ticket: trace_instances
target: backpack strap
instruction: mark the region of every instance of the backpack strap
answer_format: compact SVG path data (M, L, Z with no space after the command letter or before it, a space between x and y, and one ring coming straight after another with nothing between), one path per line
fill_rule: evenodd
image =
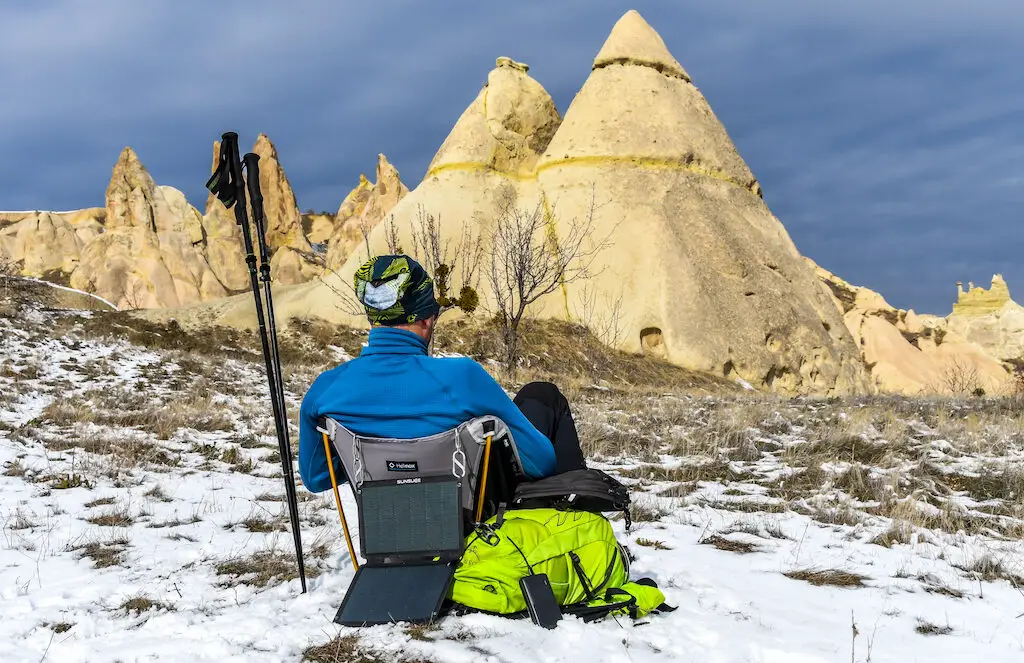
M584 589L587 602L594 600L596 598L596 594L582 566L581 559L575 551L570 551L568 554L571 560L574 569Z
M615 588L609 588L605 593L602 600L597 598L567 606L562 607L563 614L570 614L578 617L587 623L602 619L615 612L622 610L626 610L632 619L638 619L637 599L626 590ZM595 604L590 604L594 599L602 602Z

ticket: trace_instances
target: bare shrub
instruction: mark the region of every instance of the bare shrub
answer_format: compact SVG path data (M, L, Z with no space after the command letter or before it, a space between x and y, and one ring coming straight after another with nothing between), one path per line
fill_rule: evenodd
M942 372L941 377L941 384L948 392L958 395L967 395L976 394L980 389L980 395L984 394L977 365L971 360L958 357L952 357Z
M500 195L498 216L489 239L487 255L487 277L495 309L494 317L503 347L502 364L509 376L514 376L518 367L520 326L527 309L541 298L568 284L592 278L595 258L609 244L607 239L593 241L595 204L593 198L584 218L573 218L561 236L554 231L557 218L542 200L531 209L519 207L515 190L508 186Z
M575 310L576 318L593 333L595 337L607 346L614 347L622 340L625 329L622 317L623 295L621 291L617 294L603 293L598 298L598 293L592 284L584 284L580 290L579 303Z
M422 205L417 208L417 216L412 228L413 257L423 265L434 281L438 303L443 312L457 307L467 313L475 311L479 303L479 270L483 254L482 236L473 232L472 227L464 221L459 238L455 241L442 241L442 229L441 218L428 213Z
M400 244L398 230L392 215L384 223L385 243L390 254L406 254L416 259L433 279L438 303L442 312L456 308L471 314L479 304L478 286L480 265L483 254L482 236L473 231L472 226L464 222L457 240L443 239L441 217L430 214L422 205L417 208L417 216L410 229L412 245L408 250ZM338 296L337 307L349 315L362 316L366 312L355 291L355 284L345 281L340 286L322 278L322 283ZM367 261L374 257L369 240L371 228L364 222L360 224ZM337 270L326 270L338 278Z

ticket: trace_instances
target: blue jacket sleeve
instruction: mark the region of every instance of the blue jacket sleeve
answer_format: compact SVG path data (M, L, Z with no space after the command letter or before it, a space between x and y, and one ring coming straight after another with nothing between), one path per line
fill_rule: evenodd
M510 429L519 452L525 474L532 478L537 479L552 475L556 468L556 460L553 446L549 439L534 427L494 379L476 361L469 361L468 375L465 384L465 401L474 416L494 415L500 418Z
M300 408L299 455L298 461L300 476L303 483L309 491L316 493L325 491L332 488L322 434L316 430L319 413L316 400L331 380L326 373L318 377L309 390L303 400ZM340 485L346 480L339 459L332 454L336 478Z

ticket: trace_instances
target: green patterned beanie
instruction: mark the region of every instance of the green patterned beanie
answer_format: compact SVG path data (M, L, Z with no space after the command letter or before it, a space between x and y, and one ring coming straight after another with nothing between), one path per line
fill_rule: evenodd
M404 255L388 255L371 258L356 271L354 281L357 298L363 305L371 323L389 326L409 323L433 317L441 309L434 296L434 283L422 266L411 257Z

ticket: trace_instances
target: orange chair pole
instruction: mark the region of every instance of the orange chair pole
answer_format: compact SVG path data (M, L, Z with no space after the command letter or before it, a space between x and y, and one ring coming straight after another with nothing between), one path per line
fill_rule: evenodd
M477 503L475 517L475 522L479 523L481 520L483 508L485 492L488 474L492 439L492 435L488 434L486 438L482 472L480 483L480 488Z
M322 434L324 442L325 452L337 508L343 528L344 534L354 569L358 571L359 567L346 518L343 509L338 486L333 466L330 444L327 434Z

